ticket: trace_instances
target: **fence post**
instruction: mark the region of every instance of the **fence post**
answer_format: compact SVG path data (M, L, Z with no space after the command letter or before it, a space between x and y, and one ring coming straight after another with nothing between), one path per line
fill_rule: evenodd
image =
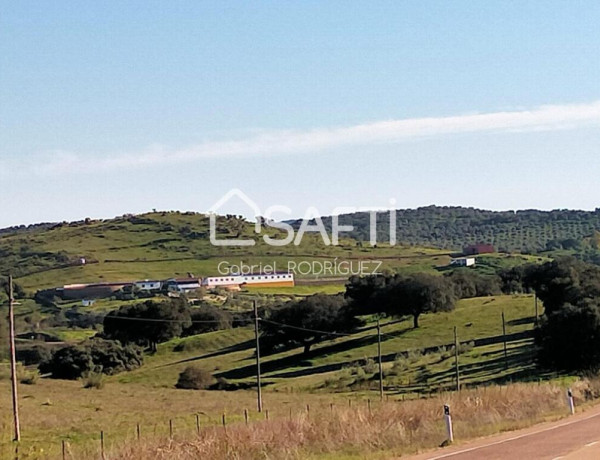
M265 416L266 420L269 420L269 412L268 408L265 412Z
M105 458L105 453L104 436L104 432L102 431L100 432L101 450L101 458L104 460Z
M571 415L575 414L575 409L573 396L571 388L567 389L567 399Z
M459 345L457 333L457 328L455 325L454 330L454 336L455 358L455 371L456 387L456 391L460 391L460 382L459 361Z
M199 436L200 432L200 427L199 414L197 414L195 415L196 423L196 427L197 433Z
M62 440L62 459L65 460L66 460L66 451L65 440Z
M381 330L380 319L377 319L377 328L378 350L378 365L379 389L380 401L383 402L384 398L383 372L382 367L382 361L381 338Z
M454 441L452 421L450 413L450 406L446 404L444 406L444 418L446 429L448 442L452 443Z
M263 409L262 399L261 376L261 369L260 346L259 322L257 302L254 299L253 304L254 315L255 343L256 365L257 396L257 407L259 414Z
M140 425L141 424L137 423L136 428L137 436L137 440L139 441L141 437L141 432Z
M507 349L506 330L505 315L503 310L502 315L502 324L503 344L504 360L504 364L505 370L508 370L508 360Z
M244 409L244 412L245 424L248 425L248 410L246 409Z
M173 437L173 428L172 419L169 419L169 432L170 438L172 441Z
M368 409L369 414L371 414L371 400L369 399L367 399L367 403Z

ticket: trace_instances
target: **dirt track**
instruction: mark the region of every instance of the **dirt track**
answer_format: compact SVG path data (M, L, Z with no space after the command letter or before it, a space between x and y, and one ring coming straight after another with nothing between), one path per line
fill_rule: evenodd
M555 460L559 459L578 460L600 459L600 405L581 413L559 421L540 424L523 430L506 433L447 448L437 450L415 456L409 457L410 460L481 460L501 460L505 459L516 460L522 459L533 460Z

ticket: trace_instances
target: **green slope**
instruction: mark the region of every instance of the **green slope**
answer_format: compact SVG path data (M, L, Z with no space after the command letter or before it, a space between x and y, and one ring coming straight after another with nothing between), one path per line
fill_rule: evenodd
M365 247L350 239L342 240L339 246L326 246L318 235L306 233L299 246L291 244L284 247L273 247L266 244L261 237L253 232L253 225L235 217L219 217L217 221L218 239L239 237L254 240L257 245L248 247L220 247L211 245L209 239L209 221L206 215L192 213L162 212L97 221L85 221L61 224L51 227L42 226L26 230L0 233L0 272L14 274L21 285L31 290L78 282L115 281L183 276L190 272L200 276L218 273L217 265L225 260L231 264L268 265L276 263L279 270L287 270L289 261L322 262L326 260L383 260L382 269L430 270L448 264L449 258L446 251L410 246L395 246ZM79 264L81 257L86 259L86 265ZM277 236L277 232L271 229L270 236Z

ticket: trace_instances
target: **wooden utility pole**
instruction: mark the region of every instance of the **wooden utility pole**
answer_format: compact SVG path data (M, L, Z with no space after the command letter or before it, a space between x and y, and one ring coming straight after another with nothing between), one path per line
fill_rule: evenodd
M10 351L11 380L12 390L12 398L14 422L14 441L20 441L21 437L20 432L20 427L18 405L17 371L16 364L15 339L14 314L14 301L13 282L12 275L9 275L8 280L9 312L9 329Z
M537 292L534 292L535 311L535 320L534 322L537 327L538 324L538 301Z
M454 330L454 337L455 359L455 371L456 387L456 391L460 391L460 384L459 363L459 344L457 336L457 328L455 325Z
M258 412L262 412L262 399L261 380L260 357L260 352L259 329L259 319L258 314L257 303L255 300L253 303L254 313L255 327L256 355L256 364L257 386L257 406Z
M382 363L381 340L381 330L380 321L381 320L377 319L377 327L378 349L378 355L379 377L379 388L380 400L383 401L384 395L383 378Z
M505 315L503 310L502 315L502 324L503 344L504 358L505 370L509 369L508 368L508 360L507 349L506 332Z

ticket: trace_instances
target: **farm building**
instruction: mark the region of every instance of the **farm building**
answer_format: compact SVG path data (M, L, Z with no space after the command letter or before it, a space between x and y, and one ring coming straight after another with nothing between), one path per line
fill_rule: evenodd
M286 272L287 273L273 273L267 274L263 273L259 273L244 275L233 275L214 277L208 277L203 279L202 286L209 288L221 287L230 288L237 288L245 286L258 287L291 287L295 286L294 275Z
M161 289L162 287L162 281L158 280L144 280L142 281L137 281L134 283L135 287L141 290L150 291L157 291Z
M494 253L495 249L493 245L489 244L477 244L473 245L469 245L463 248L463 255L472 255L485 254Z
M192 277L186 278L178 278L180 279L173 278L168 280L164 282L170 292L176 292L183 293L195 291L201 287L201 279Z
M451 264L450 265L454 266L458 266L467 267L474 266L476 263L476 259L473 257L465 257L461 258L456 258L451 260Z
M111 297L116 292L127 286L131 286L134 284L130 282L115 282L112 283L73 284L66 285L61 288L57 288L57 295L66 300L75 300L94 299Z

